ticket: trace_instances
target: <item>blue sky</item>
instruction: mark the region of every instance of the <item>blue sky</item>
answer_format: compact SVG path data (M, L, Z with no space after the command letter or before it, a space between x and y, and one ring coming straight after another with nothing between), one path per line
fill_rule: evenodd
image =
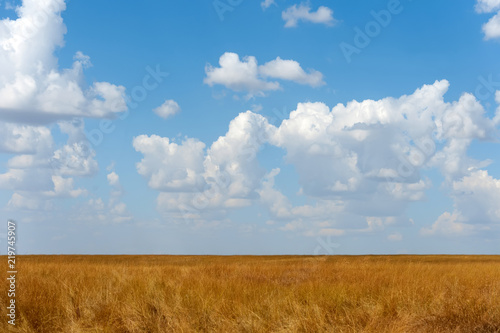
M0 212L4 220L15 219L19 226L18 248L21 253L110 253L227 254L499 253L500 223L500 179L498 135L500 120L500 0L482 0L453 3L426 1L267 1L223 0L196 2L158 1L108 3L89 1L0 1Z

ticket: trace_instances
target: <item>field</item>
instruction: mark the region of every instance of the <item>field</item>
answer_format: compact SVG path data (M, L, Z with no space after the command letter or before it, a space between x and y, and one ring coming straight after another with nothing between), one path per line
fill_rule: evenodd
M500 332L500 256L79 256L18 256L17 307L17 332L305 332ZM6 279L2 279L4 291L0 295L3 311L0 332L8 332L6 312L8 286Z

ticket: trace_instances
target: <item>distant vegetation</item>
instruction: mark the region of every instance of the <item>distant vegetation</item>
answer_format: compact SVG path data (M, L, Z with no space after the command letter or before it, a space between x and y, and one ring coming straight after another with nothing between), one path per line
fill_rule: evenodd
M500 332L500 256L212 256L18 256L18 332L25 332L267 332ZM4 313L0 326L0 332L8 332L6 311L7 295L6 291L0 293L0 299ZM1 281L7 291L7 279Z

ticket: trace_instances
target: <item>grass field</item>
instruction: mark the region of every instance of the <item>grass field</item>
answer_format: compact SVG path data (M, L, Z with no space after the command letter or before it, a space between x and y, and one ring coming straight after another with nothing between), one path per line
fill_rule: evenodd
M19 332L303 332L500 332L500 256L17 256L18 275L16 299ZM0 299L4 313L0 328L1 332L8 332L6 312L8 287L6 279L2 279L5 292L0 293Z

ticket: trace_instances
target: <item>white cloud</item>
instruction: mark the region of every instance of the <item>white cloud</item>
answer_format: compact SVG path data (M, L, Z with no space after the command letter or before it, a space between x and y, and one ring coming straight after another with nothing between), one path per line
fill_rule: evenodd
M484 24L482 28L485 35L485 39L487 40L496 38L500 38L500 12L499 12L491 18L488 22Z
M38 198L27 195L25 195L15 192L7 204L7 208L14 210L48 210L52 208L51 204L45 200L41 200Z
M4 19L0 21L0 74L0 119L11 122L43 124L76 116L95 117L107 117L127 109L125 101L125 88L105 82L97 82L88 88L84 86L83 69L90 65L89 58L80 52L76 52L74 64L70 69L58 70L58 60L54 55L55 48L64 46L63 36L67 32L60 13L67 8L63 0L31 1L25 0L21 6L16 8L18 16L17 20Z
M43 193L48 197L71 197L75 198L86 193L86 191L81 189L74 189L74 182L73 178L64 178L60 176L52 176L52 181L54 185L54 189Z
M500 180L490 176L486 170L474 170L470 175L466 176L460 180L453 182L452 187L453 192L452 195L454 199L456 208L469 223L474 224L491 224L500 223L500 208L497 203L500 203Z
M46 0L42 1L24 0L21 6L16 7L17 19L0 19L0 152L17 154L6 161L7 170L0 174L0 188L14 191L7 205L7 209L38 211L52 209L60 198L77 198L88 194L85 189L77 187L75 177L93 176L98 170L95 153L86 138L83 118L108 118L127 109L124 87L105 82L95 82L87 87L83 71L90 66L90 58L79 51L74 55L74 62L70 68L59 69L59 61L54 52L64 46L64 36L66 29L61 16L66 7L64 0ZM131 218L124 213L124 204L117 201L122 192L117 175L106 211L112 212L105 216L122 220ZM62 135L67 135L67 142L61 145L53 142L50 127L45 126L56 122ZM86 206L82 214L96 218Z
M75 118L71 121L59 123L60 131L69 136L66 144L59 148L55 147L50 131L47 127L0 123L7 131L3 133L8 136L3 145L5 150L18 153L7 161L8 170L0 176L0 188L11 190L15 191L8 204L8 208L27 209L46 209L53 206L53 199L69 197L75 198L86 193L85 189L73 189L73 176L89 176L97 173L97 163L94 159L95 153L90 147L85 138L82 119ZM26 205L21 204L21 200L26 200Z
M500 38L500 0L478 0L475 7L477 13L489 13L495 12L497 13L486 23L481 27L485 35L485 39L487 40L491 39Z
M159 210L168 213L171 220L193 219L198 223L220 221L230 210L251 205L260 205L268 210L269 218L278 228L313 235L339 230L354 232L378 232L392 226L410 223L404 215L409 202L425 200L425 192L434 184L420 173L423 168L439 168L446 178L445 186L450 186L471 173L471 169L487 164L467 157L467 149L473 140L486 140L493 138L496 130L494 121L486 116L485 110L471 94L463 94L458 101L444 102L444 96L450 84L444 80L417 89L414 93L396 98L389 97L379 100L353 101L330 108L323 103L300 103L278 127L273 126L261 115L248 111L240 114L231 121L227 133L216 140L205 153L204 144L194 139L187 139L181 144L172 143L168 138L141 136L134 139L134 147L145 155L138 167L138 172L148 178L150 187L161 190L157 200ZM277 188L274 178L279 177L279 168L269 172L260 166L257 156L262 147L268 144L285 150L285 162L292 165L298 176L299 196L309 201L300 205L293 204L291 199Z
M284 60L278 57L276 59L266 63L266 64L259 66L259 71L263 77L270 77L278 79L287 80L293 81L297 83L309 85L313 87L319 86L325 84L322 80L323 76L319 71L311 70L309 74L303 70L298 62L291 60Z
M59 170L58 172L62 175L69 176L87 176L94 175L98 170L98 164L94 159L95 153L86 141L63 146L62 148L55 151L51 160L51 165Z
M49 210L53 209L54 205L53 198L74 198L88 194L86 190L80 188L76 189L74 187L74 179L53 175L50 180L50 184L43 185L48 189L44 191L41 189L40 184L35 184L34 188L28 188L21 184L17 184L11 188L15 190L7 204L7 208L18 212L21 210L30 210L34 211ZM20 181L26 181L30 182L34 179L26 176L26 174L22 174ZM48 176L45 172L40 174L45 178ZM15 170L10 172L10 176L16 173ZM41 176L27 173L28 176ZM0 184L1 182L1 178L5 175L0 175ZM49 189L51 184L53 189Z
M123 189L121 185L119 175L115 172L113 171L107 174L107 179L108 183L112 188L110 193L112 198L117 198L123 195Z
M0 122L0 152L13 153L33 154L52 145L52 138L50 130L46 127L38 126L20 125Z
M205 145L194 139L187 139L181 144L172 143L168 138L162 138L158 136L140 136L134 139L134 146L137 151L143 153L144 157L141 162L137 164L138 173L148 178L149 187L162 191L158 197L157 203L160 211L181 220L188 216L191 220L200 221L211 220L207 217L221 218L225 209L232 209L249 205L259 198L257 191L265 174L265 170L258 165L257 154L261 146L272 133L273 128L263 116L248 111L239 115L231 121L228 132L213 143L208 150L204 151Z
M300 4L299 6L295 5L288 8L282 12L282 17L285 22L285 27L296 27L299 21L310 22L314 23L323 24L330 26L334 25L336 21L333 17L333 11L329 8L324 6L320 6L316 11L317 12L312 12L310 6L305 4Z
M51 167L55 173L65 176L91 176L97 173L98 169L98 165L95 159L95 152L85 137L84 128L84 121L80 118L75 118L71 121L62 121L58 123L60 131L68 135L68 142L62 147L54 151L50 159Z
M268 81L267 78L293 81L302 84L306 84L315 87L324 84L322 74L315 70L310 70L308 73L303 70L298 62L291 60L284 60L279 57L258 67L256 58L252 56L246 56L241 61L237 53L226 52L220 57L219 62L220 67L214 67L208 64L205 69L206 75L204 83L212 86L216 84L220 84L231 90L239 92L243 91L248 93L249 97L256 95L261 96L267 91L279 90L281 87L279 83L275 81Z
M200 174L203 170L203 164L205 144L195 139L187 139L180 144L171 141L167 138L163 138L156 135L141 135L133 139L133 145L136 151L140 152L145 156L137 165L137 171L143 176L149 178L149 186L155 189L165 191L171 191L192 192L204 186L205 182Z
M478 13L489 13L497 10L500 9L500 0L477 0L477 2L475 8Z
M265 0L261 2L261 6L263 10L267 9L268 8L272 5L275 5L276 6L275 0Z
M228 181L229 183L227 190L229 196L239 198L250 198L256 196L255 190L259 187L265 172L259 165L257 158L257 154L260 148L268 139L274 128L263 116L248 111L240 114L230 122L228 132L213 143L207 153L204 164L205 168L205 176L209 179L218 179L224 177L229 177Z
M178 103L173 100L166 100L162 105L158 107L153 110L157 115L165 119L176 114L181 111L181 109L178 104Z
M464 221L462 215L456 212L452 213L446 212L442 214L430 228L421 228L421 234L425 236L436 235L442 235L453 236L470 234L473 228L472 226L462 222Z
M274 178L279 174L280 170L279 168L274 169L264 177L262 187L259 191L259 195L262 202L267 205L272 215L276 219L288 219L293 217L292 212L293 207L288 198L279 191L274 186L275 182Z
M446 235L466 235L474 232L491 230L495 225L497 228L500 224L500 209L498 205L500 201L500 180L490 176L486 170L474 170L468 175L459 180L453 182L451 187L452 191L451 195L454 201L454 209L453 213L447 212L443 213L431 227L422 229L421 233L425 235L443 234Z
M206 77L203 82L211 86L215 84L221 84L234 91L247 91L251 94L262 95L264 91L273 90L277 90L281 87L278 82L268 82L261 79L259 77L257 62L256 58L252 56L243 57L243 61L240 61L239 56L235 53L226 52L220 57L219 62L220 67L216 68L208 64L205 69Z
M107 178L109 185L114 186L116 186L120 184L119 181L119 176L113 171L107 175Z

